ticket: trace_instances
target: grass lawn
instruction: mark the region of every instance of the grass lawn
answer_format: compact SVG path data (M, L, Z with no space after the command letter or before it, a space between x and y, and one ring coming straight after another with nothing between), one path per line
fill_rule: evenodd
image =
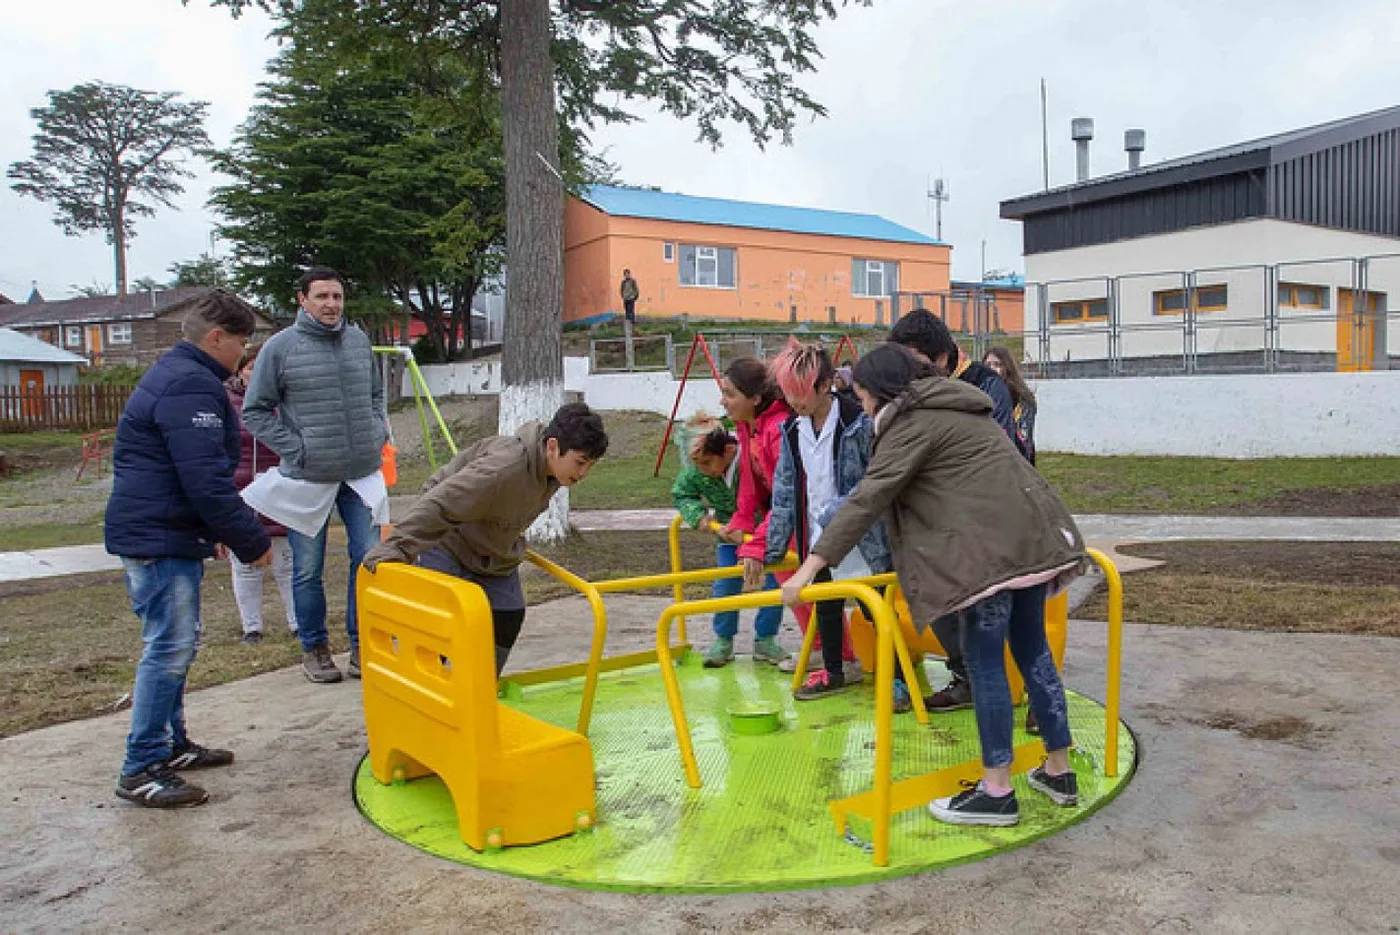
M1394 515L1400 502L1400 458L1376 457L1238 460L1199 458L1139 457L1102 457L1044 453L1037 464L1073 512L1088 513L1222 514L1305 515Z
M1295 632L1314 632L1400 636L1400 543L1238 542L1174 542L1129 546L1120 550L1127 554L1163 560L1168 564L1124 577L1124 619L1139 623ZM1075 613L1084 619L1106 619L1106 600L1102 589Z
M130 608L120 573L107 573L0 586L0 737L104 712L130 690L141 648L139 624ZM189 678L191 689L207 687L296 664L301 654L300 645L286 632L274 583L267 580L264 605L264 643L244 646L227 565L209 561L203 587L203 646ZM546 556L588 579L595 580L668 570L665 532L580 534L559 547L541 550ZM345 593L344 534L333 527L326 565L326 585L332 649L338 652L347 648L343 625ZM523 576L528 601L533 604L572 593L570 589L529 566ZM713 538L692 533L682 538L687 567L708 567L713 561ZM696 598L708 593L706 588L695 588Z
M103 541L102 516L98 515L87 522L15 525L6 525L0 533L0 551L26 551L54 547L98 543Z

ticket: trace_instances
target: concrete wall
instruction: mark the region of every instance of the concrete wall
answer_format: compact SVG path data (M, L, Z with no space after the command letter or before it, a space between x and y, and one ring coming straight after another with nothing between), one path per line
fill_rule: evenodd
M1164 455L1244 458L1347 455L1400 455L1400 436L1393 428L1400 424L1400 371L1380 372L1221 375L1059 380L1042 381L1034 386L1039 402L1035 440L1039 450L1097 455Z
M1389 309L1400 307L1400 255L1400 240L1270 219L1259 219L1026 257L1027 306L1036 310L1043 290L1046 303L1108 297L1111 277L1117 281L1120 321L1126 330L1122 337L1122 357L1180 354L1183 348L1181 315L1154 315L1153 292L1183 288L1185 272L1195 271L1197 288L1226 284L1230 295L1226 310L1197 314L1197 353L1205 354L1260 350L1264 345L1269 267L1277 266L1277 281L1329 287L1329 306L1322 311L1280 307L1280 351L1331 352L1337 348L1336 312L1341 300L1338 290L1354 286L1355 258L1370 257L1368 290L1384 294ZM1108 353L1105 321L1052 325L1050 358L1057 361L1104 358ZM1400 354L1400 328L1386 329L1380 321L1376 347ZM1034 311L1027 318L1027 328L1035 329Z
M1096 455L1161 455L1242 458L1400 454L1400 371L1347 373L1252 374L1048 380L1034 384L1039 401L1036 436L1039 450ZM590 375L586 358L571 357L564 360L565 390L581 392L590 406L602 410L637 410L669 415L680 383L666 372ZM498 360L423 367L424 376L435 395L497 393L501 382ZM719 390L708 372L689 380L676 417L683 419L700 409L720 415Z
M840 323L876 324L877 301L888 324L890 299L853 296L851 285L852 261L857 258L898 262L901 292L947 292L951 248L945 245L908 244L843 237L609 216L571 199L565 210L565 321L585 320L621 310L620 287L622 269L631 269L640 289L637 311L639 316L755 319L788 322L795 311L797 321L826 324L832 307ZM734 288L681 286L679 271L679 245L685 243L734 248L736 269ZM665 260L664 244L676 244L672 259Z

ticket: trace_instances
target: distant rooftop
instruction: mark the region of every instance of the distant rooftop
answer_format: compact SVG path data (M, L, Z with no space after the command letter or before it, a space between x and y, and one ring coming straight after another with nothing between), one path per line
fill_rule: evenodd
M42 341L9 328L0 328L0 361L7 361L27 363L63 363L88 364L87 358L61 349Z
M29 327L65 324L100 323L112 321L126 321L152 318L199 298L211 290L207 287L185 287L152 292L133 292L121 297L110 295L48 301L37 295L37 288L27 302L0 307L0 326L14 326Z
M580 192L582 200L608 215L808 234L838 236L877 241L929 245L946 245L929 236L876 215L738 201L663 192L646 189L593 185Z
M1400 127L1400 105L1142 166L1138 169L1110 174L1002 201L1000 214L1002 218L1020 219L1030 214L1186 183L1267 167Z

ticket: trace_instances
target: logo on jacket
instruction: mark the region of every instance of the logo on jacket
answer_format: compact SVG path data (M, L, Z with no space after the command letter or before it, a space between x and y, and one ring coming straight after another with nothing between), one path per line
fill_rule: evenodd
M207 429L222 428L224 424L221 416L217 413L205 411L197 411L193 416L191 421L194 428L203 429Z

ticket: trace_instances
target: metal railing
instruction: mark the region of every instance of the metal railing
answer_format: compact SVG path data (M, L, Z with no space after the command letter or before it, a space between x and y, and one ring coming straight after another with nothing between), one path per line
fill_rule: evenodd
M1026 282L1021 328L1007 327L1015 319L988 294L910 293L894 297L897 316L916 306L930 309L970 343L969 351L979 358L992 343L1010 346L1030 375L1039 378L1400 369L1400 275L1400 252L1353 257L1317 257L1270 264L1227 265ZM1057 310L1074 312L1077 303L1094 303L1096 315L1057 321ZM1227 294L1223 306L1206 306L1200 298L1223 285ZM1180 296L1173 308L1163 308L1164 298ZM1300 290L1310 296L1306 304L1296 300Z

